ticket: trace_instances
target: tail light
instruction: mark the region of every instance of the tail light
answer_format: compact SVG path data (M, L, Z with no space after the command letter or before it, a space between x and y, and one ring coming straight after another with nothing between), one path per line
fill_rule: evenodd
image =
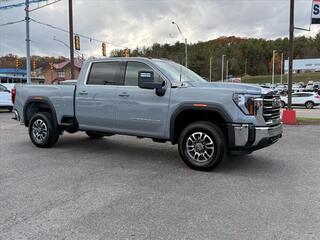
M11 98L13 105L15 102L16 92L16 88L13 88L11 91Z
M320 95L315 95L315 99L316 98L320 99Z

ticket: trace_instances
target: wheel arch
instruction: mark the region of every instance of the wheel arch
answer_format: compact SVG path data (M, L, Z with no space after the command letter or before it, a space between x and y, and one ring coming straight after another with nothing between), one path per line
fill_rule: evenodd
M217 124L223 131L225 135L226 139L228 139L230 135L228 124L232 122L232 120L228 113L223 109L223 107L217 104L209 104L204 103L200 105L192 103L185 103L187 104L180 105L174 112L171 116L170 121L170 139L172 144L176 144L180 135L182 131L187 125L197 121L209 121Z
M55 109L51 101L46 97L30 96L27 100L24 106L23 111L23 117L25 126L28 127L30 121L33 115L39 112L48 112L52 114L52 118L55 125L57 126L57 117Z

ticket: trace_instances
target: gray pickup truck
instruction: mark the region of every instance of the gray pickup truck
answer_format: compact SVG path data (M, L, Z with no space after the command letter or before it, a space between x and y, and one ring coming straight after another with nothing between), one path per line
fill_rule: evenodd
M39 147L50 147L56 143L59 137L65 131L72 133L79 131L85 131L90 138L96 139L117 134L136 136L140 138L150 138L157 142L164 142L169 141L173 144L178 144L179 152L185 163L193 169L207 171L212 169L219 165L226 154L247 154L253 151L274 144L282 135L282 127L280 119L280 97L262 88L250 85L230 83L209 83L192 71L172 61L160 59L136 58L109 58L98 60L91 60L84 63L78 81L73 85L20 85L16 87L14 98L14 111L16 119L29 128L29 135L32 142Z

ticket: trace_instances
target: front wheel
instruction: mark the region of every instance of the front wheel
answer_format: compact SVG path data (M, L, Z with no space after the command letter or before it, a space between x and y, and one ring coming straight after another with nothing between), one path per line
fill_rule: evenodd
M221 163L225 156L226 148L225 138L219 127L214 124L210 122L196 122L187 126L182 132L179 138L179 152L181 157L186 164L191 168L196 170L205 171L209 171L217 167Z
M285 102L283 101L280 102L280 107L283 108L285 107Z
M46 112L39 112L41 113L36 113L31 119L29 123L29 136L33 144L37 146L37 147L46 148L53 146L58 140L59 136L59 134L58 130L53 121L52 115L50 113Z
M314 107L314 103L310 101L309 101L305 103L305 107L308 109L312 109Z

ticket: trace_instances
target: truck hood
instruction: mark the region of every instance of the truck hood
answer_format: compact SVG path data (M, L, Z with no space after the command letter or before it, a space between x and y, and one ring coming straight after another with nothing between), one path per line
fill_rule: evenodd
M270 92L270 90L262 88L258 86L250 84L237 83L233 83L213 82L187 82L187 85L190 86L200 88L216 88L223 90L223 89L235 92L243 93L258 94L265 94L269 92Z

